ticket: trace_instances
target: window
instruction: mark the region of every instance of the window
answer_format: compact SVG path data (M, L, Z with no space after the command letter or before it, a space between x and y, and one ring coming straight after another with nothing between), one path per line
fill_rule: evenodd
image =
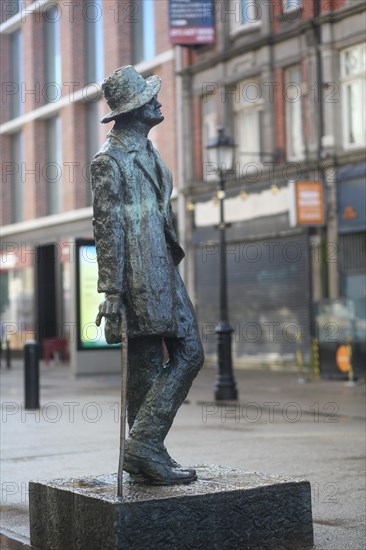
M286 103L286 127L287 149L287 156L289 160L301 160L304 156L303 114L302 107L301 72L300 66L294 66L286 70L285 75L285 87L284 96Z
M0 270L0 310L1 318L5 320L8 315L6 315L8 310L10 301L9 300L9 271ZM4 328L0 333L0 337L2 342L4 337L3 332ZM2 262L4 257L2 254Z
M365 135L366 129L366 44L361 44L346 49L341 52L342 103L343 125L343 143L345 148L351 148L364 146L366 141Z
M283 0L283 11L284 13L300 9L302 4L302 0Z
M254 25L260 24L262 12L261 7L257 0L231 0L230 10L228 13L231 17L231 29L235 32L240 30L244 28L248 28Z
M103 5L102 0L88 0L85 4L83 11L84 15L85 52L85 79L87 84L102 81L104 78L104 45L103 22Z
M59 7L55 5L45 11L43 15L44 21L45 55L45 68L46 96L48 102L53 102L60 98L62 87L61 64L60 31L60 22L61 12Z
M154 0L140 0L134 4L137 6L136 14L132 22L133 61L134 65L135 64L152 59L155 55L155 28L154 5Z
M212 173L212 169L207 166L208 160L208 153L206 148L210 139L211 138L216 136L218 131L217 126L216 103L214 95L206 95L202 97L202 126L201 130L202 134L202 150L203 172L203 177L204 181L210 181L215 180L216 176Z
M3 19L5 21L9 19L21 11L22 7L22 2L25 0L6 0L2 3L2 7Z
M236 120L236 129L237 143L239 147L238 152L239 157L238 160L242 166L251 162L261 162L261 135L262 117L263 111L258 109L251 109L247 108L240 111Z
M43 172L45 176L46 180L47 208L47 215L55 214L61 212L61 186L62 164L62 148L61 121L58 115L51 118L46 121L46 164Z
M10 35L10 56L11 78L11 82L13 87L10 102L10 113L11 119L21 115L23 111L23 105L21 99L22 71L23 73L22 62L22 38L21 31L17 30Z
M23 193L22 171L23 151L23 144L22 133L18 132L11 137L11 155L12 163L14 163L14 167L12 179L12 222L15 223L23 221L24 198Z
M244 81L236 84L236 92L233 98L234 123L235 137L237 148L236 154L237 168L242 175L244 166L249 168L248 164L261 162L262 140L262 122L264 102L259 93L260 88L258 82L252 81Z
M24 344L24 340L23 336L27 333L27 338L34 338L34 329L35 325L34 314L34 267L27 267L19 269L12 269L0 272L0 289L1 299L0 306L4 332L0 333L0 337L4 338L5 333L6 322L14 323L23 329L9 334L10 347L13 349L23 350ZM21 268L21 261L19 265Z
M88 169L86 201L87 206L92 204L92 199L90 175L90 169L89 171L90 164L94 156L98 152L99 146L99 129L100 123L99 102L88 102L86 105L86 149Z

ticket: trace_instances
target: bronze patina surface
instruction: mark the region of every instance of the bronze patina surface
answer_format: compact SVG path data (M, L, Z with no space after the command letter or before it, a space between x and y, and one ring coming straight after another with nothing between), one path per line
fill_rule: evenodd
M112 111L101 122L116 121L104 145L94 158L91 166L94 217L93 221L99 271L98 291L105 294L105 300L100 306L96 322L100 324L102 316L106 318L106 338L109 343L121 342L121 312L125 307L128 341L128 374L127 393L129 436L126 443L124 469L131 474L140 474L156 484L188 483L196 478L194 470L182 467L171 458L164 446L164 440L172 424L173 420L204 360L203 351L193 307L177 268L184 255L175 233L170 199L172 191L172 175L148 137L150 129L164 120L157 97L161 82L157 75L144 80L131 65L116 71L103 82L103 92ZM162 352L163 338L169 354L169 362L163 364Z

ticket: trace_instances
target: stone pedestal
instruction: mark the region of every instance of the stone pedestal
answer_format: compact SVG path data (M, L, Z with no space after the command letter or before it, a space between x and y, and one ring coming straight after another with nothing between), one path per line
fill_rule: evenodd
M29 482L31 543L38 548L50 550L214 550L262 549L275 550L311 548L313 544L313 536L310 483L306 481L299 481L219 466L198 466L197 470L198 480L192 484L163 487L148 485L141 477L125 475L123 500L116 498L116 474L65 480L57 480L46 483Z

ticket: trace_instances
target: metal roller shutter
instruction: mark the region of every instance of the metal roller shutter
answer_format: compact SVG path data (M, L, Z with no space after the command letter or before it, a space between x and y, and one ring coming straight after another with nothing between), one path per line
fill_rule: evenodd
M286 237L229 243L227 249L229 320L235 330L233 334L233 358L262 354L274 354L279 357L285 354L294 355L296 346L295 339L301 330L303 346L310 342L310 299L309 244L307 234L300 234ZM216 349L216 339L214 328L219 319L219 269L220 253L217 244L208 249L206 244L195 247L196 308L204 344L207 354L214 354Z

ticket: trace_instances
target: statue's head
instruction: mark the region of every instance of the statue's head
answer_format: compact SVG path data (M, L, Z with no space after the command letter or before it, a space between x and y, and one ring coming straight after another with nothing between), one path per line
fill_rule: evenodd
M106 123L126 116L135 118L144 122L152 127L161 122L165 119L160 110L161 105L157 99L157 95L161 86L161 79L156 74L145 79L137 72L133 66L129 65L118 69L114 72L103 82L102 87L103 92L108 104L112 111L102 118L101 122Z

